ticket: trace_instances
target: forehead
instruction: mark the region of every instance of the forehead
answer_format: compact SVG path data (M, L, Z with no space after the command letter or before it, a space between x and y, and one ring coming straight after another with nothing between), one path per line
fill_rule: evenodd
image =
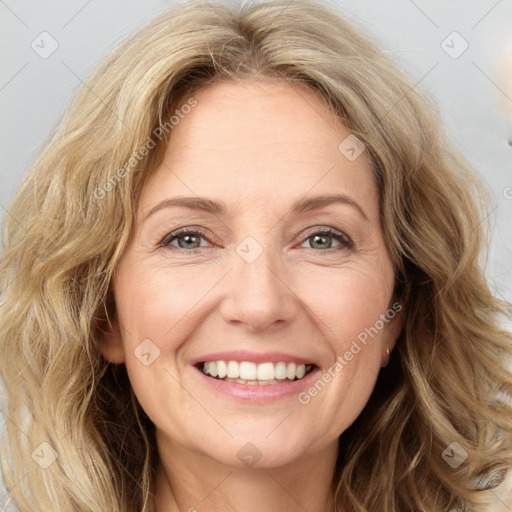
M350 133L336 119L317 95L304 87L282 81L264 80L265 81L227 82L219 83L202 90L192 97L198 102L173 128L163 163L152 174L144 188L139 207L141 213L147 212L154 203L173 196L196 196L218 198L227 204L244 204L250 207L268 206L270 202L284 207L303 196L342 193L366 204L374 210L378 208L377 190L366 153L351 162L338 148ZM183 104L191 98L185 96Z

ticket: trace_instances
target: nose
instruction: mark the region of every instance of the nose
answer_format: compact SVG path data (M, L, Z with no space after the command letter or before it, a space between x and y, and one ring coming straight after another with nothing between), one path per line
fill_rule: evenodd
M221 315L227 323L243 325L248 331L255 333L271 332L290 324L297 315L299 308L299 299L293 289L290 269L286 267L286 263L270 248L264 248L254 242L244 247L234 255L233 263L234 267L228 275L225 283L226 289L225 297L220 306ZM248 257L244 255L243 248L248 248L254 253ZM254 251L261 253L252 261L255 255Z

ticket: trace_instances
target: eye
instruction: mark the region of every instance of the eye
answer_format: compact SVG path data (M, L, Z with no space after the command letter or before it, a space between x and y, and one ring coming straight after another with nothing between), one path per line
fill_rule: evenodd
M201 246L201 239L208 240L206 237L204 232L198 229L190 230L192 229L182 229L166 235L159 245L161 247L172 247L179 251L189 251L205 246ZM173 241L177 241L178 245L173 245Z
M352 248L353 244L349 237L342 233L332 228L327 228L320 230L311 232L304 242L304 243L311 240L311 248L320 250L324 252L332 249L335 250L339 250L345 248ZM332 247L332 241L334 239L340 244L336 247Z
M209 247L201 244L201 240L209 241L204 231L198 228L183 228L165 236L158 245L163 248L168 248L180 252L192 252ZM343 233L331 228L309 230L306 234L307 236L303 244L311 240L311 250L325 252L333 250L333 251L353 248L353 244L349 237ZM333 240L338 242L338 245L333 247Z

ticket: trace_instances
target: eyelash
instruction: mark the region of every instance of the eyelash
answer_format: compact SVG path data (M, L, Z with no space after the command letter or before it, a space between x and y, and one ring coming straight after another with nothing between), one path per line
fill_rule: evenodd
M316 253L329 253L341 250L353 249L354 245L351 239L346 235L332 228L323 228L325 229L308 230L307 235L303 239L302 243L316 235L327 235L338 241L341 245L337 247L332 247L328 249L322 250L311 248L305 248ZM159 248L168 249L181 253L195 253L199 252L203 249L210 249L210 247L204 248L185 249L169 245L173 241L184 235L192 235L199 236L211 243L203 230L197 228L193 229L187 228L183 228L166 235L159 243Z

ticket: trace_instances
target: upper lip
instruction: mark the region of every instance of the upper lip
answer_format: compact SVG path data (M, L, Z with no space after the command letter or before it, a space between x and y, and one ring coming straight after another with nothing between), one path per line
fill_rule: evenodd
M221 352L212 353L195 358L191 362L192 366L199 363L222 360L223 361L235 361L239 362L246 361L257 363L273 362L274 363L281 362L301 364L315 364L312 360L294 355L278 352L268 352L262 353L246 351L227 351Z

